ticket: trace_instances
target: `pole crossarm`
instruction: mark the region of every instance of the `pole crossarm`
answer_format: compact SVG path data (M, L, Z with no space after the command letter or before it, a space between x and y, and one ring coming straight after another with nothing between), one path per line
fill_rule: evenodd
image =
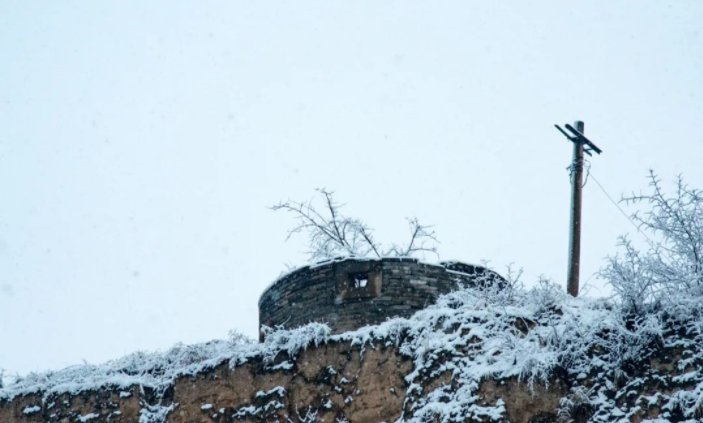
M581 132L576 129L571 125L567 123L565 126L566 128L572 135L563 130L559 125L554 125L566 138L572 142L582 144L584 147L584 152L590 156L592 156L592 151L598 153L596 154L601 154L603 151L592 142Z

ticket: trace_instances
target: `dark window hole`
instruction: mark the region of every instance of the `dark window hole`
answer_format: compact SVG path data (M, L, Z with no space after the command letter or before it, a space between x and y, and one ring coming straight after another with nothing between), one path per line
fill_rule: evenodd
M368 284L369 280L368 273L353 273L349 275L349 287L354 289L365 288Z

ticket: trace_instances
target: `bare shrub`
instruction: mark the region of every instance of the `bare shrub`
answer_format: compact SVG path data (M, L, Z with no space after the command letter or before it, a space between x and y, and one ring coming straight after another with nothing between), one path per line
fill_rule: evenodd
M437 239L431 226L423 225L415 218L408 218L410 237L408 242L401 245L393 244L386 249L374 239L372 230L366 223L359 219L346 216L341 211L342 205L335 201L333 192L325 189L317 189L325 205L318 209L311 201L305 202L287 201L278 203L271 208L276 211L281 210L293 213L297 223L289 232L288 239L294 234L302 232L306 233L308 237L310 261L327 260L342 256L365 257L410 257L427 252L437 254L436 247Z
M635 312L640 312L645 305L673 300L682 295L689 296L698 296L703 294L703 193L688 186L680 175L677 179L673 195L664 191L660 180L654 172L649 172L649 192L625 197L621 200L627 204L638 208L631 217L648 236L650 246L647 251L640 251L625 237L620 237L621 254L610 257L601 273L610 283L623 302L624 306Z

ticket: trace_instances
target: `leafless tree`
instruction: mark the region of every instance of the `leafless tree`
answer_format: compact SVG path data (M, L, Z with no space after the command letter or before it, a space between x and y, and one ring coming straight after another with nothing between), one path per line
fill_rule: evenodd
M621 238L622 255L609 258L608 263L601 273L608 279L625 303L636 309L646 302L651 300L664 301L674 299L682 294L687 296L703 294L703 193L688 186L680 175L676 180L676 187L673 195L667 194L662 187L661 180L650 170L649 177L650 192L630 195L621 200L628 205L644 208L635 212L632 216L633 221L649 235L650 248L644 252L637 250L625 236Z
M335 201L333 192L325 189L316 189L324 201L324 206L318 210L311 200L307 202L285 201L275 205L271 208L276 211L281 210L293 213L297 223L289 232L288 238L302 231L308 235L310 251L308 252L312 261L326 260L342 256L365 257L410 257L425 252L437 254L436 249L437 240L434 232L430 226L420 224L416 218L408 219L410 234L410 240L404 245L393 244L386 249L373 238L373 230L361 220L345 216L341 211L343 206Z

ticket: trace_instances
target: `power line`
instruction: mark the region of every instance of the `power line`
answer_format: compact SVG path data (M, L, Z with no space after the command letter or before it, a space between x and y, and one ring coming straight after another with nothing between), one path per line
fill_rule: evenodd
M647 241L650 245L650 247L654 248L654 243L641 229L631 218L620 206L612 197L597 179L593 174L589 166L588 172L590 177L596 184L608 199L633 226Z

